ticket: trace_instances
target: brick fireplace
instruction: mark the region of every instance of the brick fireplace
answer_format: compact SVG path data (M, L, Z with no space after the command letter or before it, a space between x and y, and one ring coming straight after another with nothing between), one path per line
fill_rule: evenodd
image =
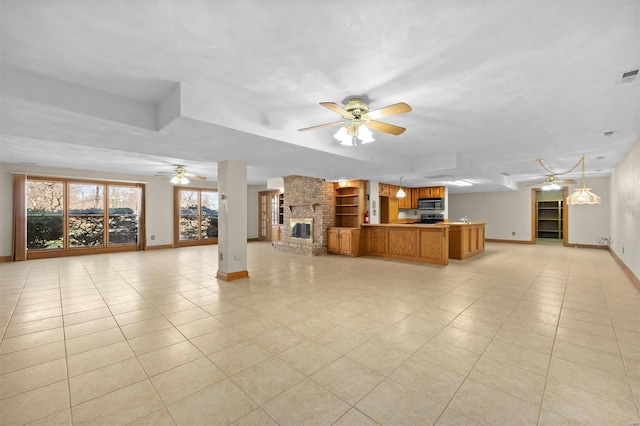
M284 176L284 222L283 237L281 241L273 242L276 250L291 252L312 256L323 255L327 253L327 228L334 225L334 198L333 183L327 182L323 179L303 176ZM299 229L295 224L302 222L311 223L311 238L305 239L291 235Z

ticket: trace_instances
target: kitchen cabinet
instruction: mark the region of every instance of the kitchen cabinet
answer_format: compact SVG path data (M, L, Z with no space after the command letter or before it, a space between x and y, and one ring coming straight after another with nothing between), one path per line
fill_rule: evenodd
M379 196L384 196L388 197L390 193L389 188L389 184L379 183Z
M411 191L411 209L418 209L418 203L419 193L419 189L417 188L412 188Z
M445 198L445 190L444 186L437 186L435 187L428 187L414 188L418 190L418 198Z
M449 258L462 260L479 254L485 252L485 223L473 222L467 224L454 222L449 222L450 231L449 248Z
M360 228L329 227L328 232L327 249L328 253L335 254L345 255L353 257L359 256L361 252L360 247Z
M400 198L398 199L399 203L399 208L402 209L411 209L412 207L412 189L410 188L403 188L405 187L401 188L404 190L406 194L404 198ZM416 205L417 203L417 198L416 200Z
M397 224L398 222L399 199L394 197L389 197L388 210L388 216L389 222L387 223L393 224Z

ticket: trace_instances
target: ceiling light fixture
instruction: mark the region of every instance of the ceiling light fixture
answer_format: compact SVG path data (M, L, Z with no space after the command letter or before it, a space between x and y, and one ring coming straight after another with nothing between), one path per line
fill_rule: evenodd
M171 180L169 181L173 184L178 184L182 185L187 184L190 182L188 178L185 176L181 174L180 174L173 176Z
M585 177L585 161L584 154L578 162L570 171L574 170L581 162L582 166L582 187L576 189L571 195L567 197L566 201L568 205L578 205L589 204L587 205L599 204L601 203L601 199L602 198L591 192L591 188L586 188Z
M541 189L544 191L557 190L561 189L561 186L553 182L549 182L549 183L544 184Z
M334 134L334 138L339 141L341 145L354 146L355 148L358 144L358 139L363 144L371 142L375 140L371 131L363 124L352 123L343 127L342 127Z
M401 185L402 185L402 175L400 178L400 185L398 190L396 193L396 197L399 198L405 198L406 196L406 194Z
M447 181L447 183L457 186L465 187L472 186L473 184L469 182L462 180L455 180L453 181Z

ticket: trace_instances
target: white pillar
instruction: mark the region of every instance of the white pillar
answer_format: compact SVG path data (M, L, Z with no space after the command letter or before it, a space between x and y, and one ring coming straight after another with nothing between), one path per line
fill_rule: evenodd
M248 277L247 264L247 167L244 162L226 161L218 164L219 219L218 244L218 267L217 278L226 281Z

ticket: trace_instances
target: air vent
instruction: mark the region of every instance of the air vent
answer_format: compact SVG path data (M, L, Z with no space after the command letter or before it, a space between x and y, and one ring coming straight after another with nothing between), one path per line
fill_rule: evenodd
M33 162L21 162L18 164L29 165L37 165L37 163Z
M507 177L512 175L511 174L506 172L499 173L502 175Z
M605 131L607 132L603 132L603 137L610 137L614 135L615 131Z
M625 72L621 72L618 77L617 82L617 84L626 83L630 83L634 81L637 77L639 72L639 69L633 69L635 70L630 70Z

